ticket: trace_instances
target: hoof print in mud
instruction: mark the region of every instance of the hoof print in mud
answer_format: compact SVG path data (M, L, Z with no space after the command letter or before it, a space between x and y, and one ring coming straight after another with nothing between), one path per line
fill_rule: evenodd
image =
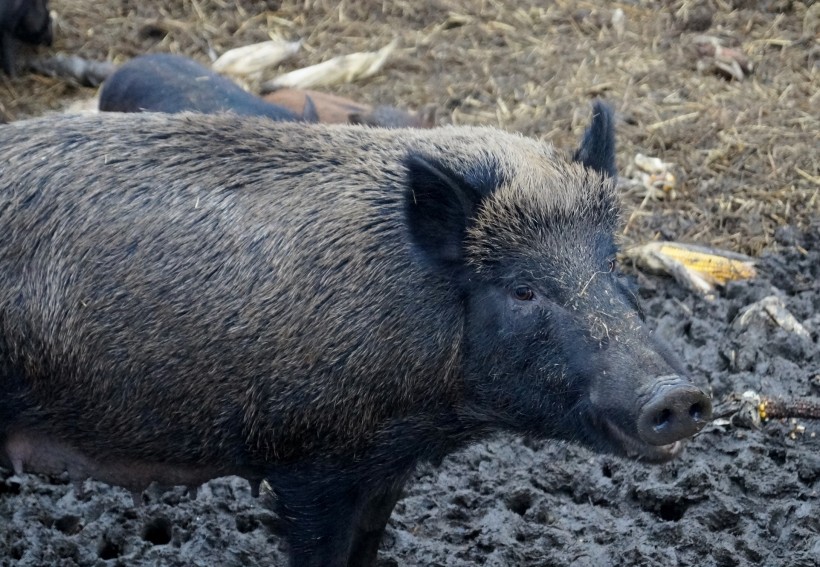
M171 542L173 533L173 527L171 522L165 517L157 517L146 523L142 532L142 539L154 545L166 545Z

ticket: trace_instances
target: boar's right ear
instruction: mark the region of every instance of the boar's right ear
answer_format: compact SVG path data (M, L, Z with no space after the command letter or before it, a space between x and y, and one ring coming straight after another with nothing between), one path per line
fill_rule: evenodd
M405 195L405 213L412 239L427 259L440 267L457 268L463 259L463 243L469 221L475 209L479 195L460 174L441 163L411 153L406 159L404 164L407 170L407 189Z
M586 130L580 146L573 156L573 161L579 162L585 166L607 176L615 178L617 174L615 159L615 144L614 121L612 111L609 106L597 100L593 104L593 115L591 124Z

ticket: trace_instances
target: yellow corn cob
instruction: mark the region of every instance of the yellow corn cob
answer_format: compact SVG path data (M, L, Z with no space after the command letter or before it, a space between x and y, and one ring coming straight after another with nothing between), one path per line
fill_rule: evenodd
M730 252L694 245L669 242L658 243L657 253L666 255L683 264L686 268L697 272L714 283L724 285L729 281L752 278L756 276L756 271L754 267L752 258Z
M673 276L686 286L704 293L710 293L713 285L724 285L729 281L752 278L756 276L753 259L744 255L722 250L697 245L672 242L653 242L627 249L624 254L649 270L659 271Z

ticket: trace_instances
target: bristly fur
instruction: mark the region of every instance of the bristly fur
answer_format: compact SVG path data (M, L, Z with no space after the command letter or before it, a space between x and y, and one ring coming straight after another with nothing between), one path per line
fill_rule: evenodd
M482 207L468 233L467 246L469 260L478 272L496 263L500 257L506 259L523 252L527 257L520 260L537 262L541 259L557 260L555 255L572 256L565 247L575 242L579 247L587 247L589 238L596 233L612 234L620 219L620 205L614 189L614 181L578 164L558 161L544 164L540 185L504 185L483 202ZM584 187L585 191L578 191L577 187ZM559 241L564 245L555 246Z
M595 210L612 197L608 183L588 194L572 189L589 175L579 166L553 164L567 160L547 144L485 128L448 128L424 132L279 124L261 128L259 122L232 117L102 115L57 121L51 119L4 126L4 153L13 148L6 162L16 173L2 178L5 212L0 214L5 242L0 258L6 266L29 266L22 272L4 271L0 303L6 314L0 324L29 321L28 339L15 346L15 365L37 361L30 374L31 394L42 399L38 423L65 411L77 416L76 443L105 429L111 435L93 444L100 455L132 454L147 459L202 461L221 453L226 441L198 423L222 423L241 415L244 460L291 459L317 451L350 453L380 429L378 424L454 398L459 390L460 309L440 309L441 296L456 298L446 281L414 260L402 219L403 171L395 166L411 152L436 156L447 167L468 179L498 170L497 179L516 179L499 190L498 204L514 193L527 196L537 208L530 218ZM398 338L397 329L410 327L394 357L384 359L373 351ZM187 449L168 446L168 453L149 441L173 431ZM48 225L54 244L32 248L25 245ZM67 169L60 156L67 146L88 165ZM170 402L170 392L182 413L171 416L160 411L161 401ZM134 266L140 266L140 294L127 291ZM96 415L109 399L128 400L111 413ZM568 175L570 185L545 186L545 179ZM64 211L76 211L95 221L79 225ZM321 327L305 328L301 320L321 314ZM429 288L429 301L414 292L418 286ZM140 430L122 429L122 423L145 424ZM437 375L436 382L415 380L420 375ZM20 330L4 329L5 337L20 337ZM54 394L66 390L76 393L70 400ZM23 162L39 163L32 171L21 167ZM279 352L269 352L264 345L276 344ZM196 358L179 357L194 348ZM381 376L377 388L368 376ZM126 178L129 185L110 190Z
M0 153L0 460L19 473L31 470L83 479L90 476L139 491L150 483L194 485L229 473L271 482L293 567L374 565L379 541L402 486L419 460L434 460L487 432L500 429L581 441L592 447L661 460L675 456L681 439L701 427L685 410L690 402L708 420L708 398L680 376L680 367L642 325L634 298L615 271L613 233L618 216L611 123L595 118L574 161L548 144L487 128L386 129L277 122L236 116L183 114L52 117L2 126ZM666 433L652 430L653 419L668 401L683 417Z

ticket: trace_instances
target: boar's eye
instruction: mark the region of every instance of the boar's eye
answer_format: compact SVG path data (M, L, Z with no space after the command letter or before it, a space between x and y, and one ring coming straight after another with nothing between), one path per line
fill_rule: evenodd
M534 299L534 293L532 289L527 286L523 285L521 286L517 286L513 291L513 296L516 300L523 301L530 301Z
M611 273L615 272L617 267L617 260L614 256L608 260L608 271Z

